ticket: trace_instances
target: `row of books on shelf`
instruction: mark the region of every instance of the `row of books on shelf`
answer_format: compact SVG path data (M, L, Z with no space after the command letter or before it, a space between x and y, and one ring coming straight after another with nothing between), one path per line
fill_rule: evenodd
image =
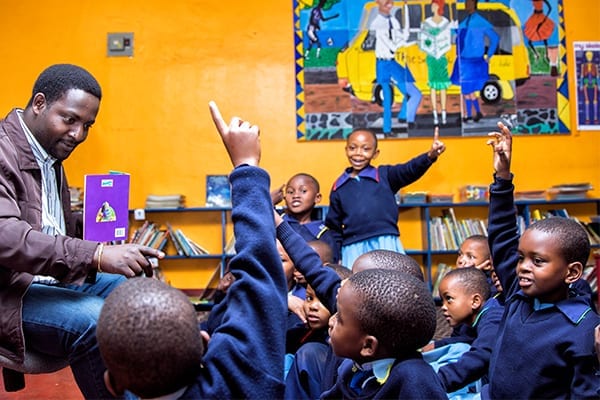
M462 242L468 237L477 234L487 236L487 230L485 221L476 218L462 219L457 219L453 209L451 208L442 210L442 216L433 216L429 222L430 244L432 250L458 250Z
M543 211L536 209L532 209L529 224L539 220L551 217L559 217L570 218L581 224L585 229L588 234L588 237L592 245L600 245L600 235L596 228L595 230L593 225L600 226L595 220L593 216L591 224L570 216L567 210L563 208L564 209L554 209ZM517 215L517 221L520 233L523 233L527 225L525 219L522 215Z
M155 248L164 251L168 241L170 240L176 250L178 255L187 256L194 256L198 255L209 254L207 250L184 234L181 230L173 228L170 223L166 223L166 227L162 227L151 221L145 221L141 226L133 232L130 242L139 244Z

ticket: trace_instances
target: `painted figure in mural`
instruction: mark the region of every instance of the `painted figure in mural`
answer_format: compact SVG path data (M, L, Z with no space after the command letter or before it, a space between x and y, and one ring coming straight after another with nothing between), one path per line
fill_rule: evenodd
M528 44L535 58L538 59L540 55L532 42L543 41L547 53L543 55L549 62L548 53L548 41L554 30L555 23L550 17L550 13L552 8L548 0L533 0L534 11L525 23L524 29L524 33L528 40ZM546 4L548 9L546 13L544 13L544 4Z
M528 44L536 60L540 58L540 55L533 43L543 41L546 52L543 56L550 65L551 69L551 76L558 76L558 70L557 66L558 62L558 47L555 45L549 45L549 41L555 32L556 26L550 15L553 9L549 0L532 0L533 6L533 11L525 23L524 28L524 33L528 40ZM546 5L548 11L544 12L544 4Z
M327 21L338 17L340 14L335 14L328 17L323 16L323 9L327 0L318 0L318 4L311 10L310 14L309 21L306 32L308 39L309 43L307 48L305 52L305 59L308 59L310 51L315 44L316 46L316 58L320 58L321 44L318 34L319 29L320 31L320 21Z
M392 107L394 96L392 85L395 85L404 97L398 116L399 123L407 123L409 128L415 128L416 113L422 97L421 93L414 83L415 79L408 68L399 64L395 59L396 51L401 47L406 46L409 35L409 14L406 0L404 6L404 17L403 26L400 26L399 20L394 17L394 2L390 0L377 0L378 13L371 23L370 30L375 32L376 77L377 83L381 86L383 95L383 133L387 136L392 136L391 124L392 114Z
M583 94L585 113L585 123L589 124L592 117L593 117L594 124L598 124L599 120L598 115L598 87L600 83L600 77L598 64L594 63L592 51L585 51L585 62L581 65L581 69L579 79L579 87ZM590 108L590 102L592 107Z
M427 83L431 90L430 94L434 123L435 126L439 125L437 97L438 90L440 94L441 118L442 126L447 123L446 107L447 95L446 91L451 84L448 71L448 60L445 54L451 49L451 23L444 15L445 0L431 0L431 7L432 16L424 20L421 24L419 46L426 54L426 61L428 72L428 79Z
M486 20L477 10L477 0L466 0L465 5L467 16L459 23L456 47L457 55L451 78L452 83L461 87L461 94L464 100L464 112L462 120L465 123L477 122L483 117L477 96L477 92L481 89L489 78L489 61L494 54L499 42L499 37L491 23Z

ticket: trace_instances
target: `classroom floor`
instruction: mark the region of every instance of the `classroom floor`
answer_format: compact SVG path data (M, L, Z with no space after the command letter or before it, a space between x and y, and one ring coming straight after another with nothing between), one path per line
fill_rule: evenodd
M25 375L25 389L15 392L6 392L2 383L0 383L0 399L7 400L82 400L83 396L76 385L72 374L69 367L51 374Z

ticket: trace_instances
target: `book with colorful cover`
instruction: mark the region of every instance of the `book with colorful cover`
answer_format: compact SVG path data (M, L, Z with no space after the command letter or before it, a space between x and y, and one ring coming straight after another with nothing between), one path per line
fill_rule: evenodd
M122 173L112 173L108 174L91 174L85 175L84 186L83 223L83 239L104 242L126 240L128 235L130 174Z
M228 177L227 175L206 175L206 207L231 207L231 189Z

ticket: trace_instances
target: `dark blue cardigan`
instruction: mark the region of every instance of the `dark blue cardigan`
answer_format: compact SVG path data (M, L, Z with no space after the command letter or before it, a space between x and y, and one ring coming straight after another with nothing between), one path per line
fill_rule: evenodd
M354 374L353 369L354 362L348 359L344 360L338 370L339 375L334 387L322 394L321 399L418 399L429 400L442 399L446 400L448 397L439 379L434 370L428 363L424 361L420 353L416 352L411 356L395 362L385 383L381 385L375 379L369 380L361 394L357 395L350 386L350 382Z
M406 163L394 165L384 165L377 167L371 167L361 172L360 179L348 177L349 169L335 182L330 194L330 204L326 219L326 225L333 231L336 236L339 247L383 235L390 235L399 236L398 223L398 207L396 202L395 195L401 188L414 182L422 176L434 162L425 153L412 159Z
M442 366L438 371L438 375L445 387L447 392L453 392L487 375L491 353L495 342L499 324L503 314L504 309L495 298L491 298L486 301L484 306L478 316L474 326L476 330L476 336L470 347L469 351L465 352L456 362Z
M236 279L227 292L225 299L214 307L218 309L226 305L203 359L203 369L195 384L189 387L182 397L186 399L271 399L282 398L284 393L283 377L287 304L287 286L280 260L275 244L275 229L269 189L269 175L258 167L240 166L231 173L230 180L232 187L232 216L237 253L230 262L229 267Z
M594 327L600 323L600 317L591 310L589 296L577 295L561 300L552 307L536 311L533 307L533 300L521 291L516 278L517 252L519 237L517 228L512 179L506 180L496 177L490 188L490 204L488 232L494 267L506 292L505 310L490 362L489 378L490 383L482 388L482 398L510 399L559 398L598 398L600 387L600 378L594 374L598 371L598 361L594 352L593 339Z

